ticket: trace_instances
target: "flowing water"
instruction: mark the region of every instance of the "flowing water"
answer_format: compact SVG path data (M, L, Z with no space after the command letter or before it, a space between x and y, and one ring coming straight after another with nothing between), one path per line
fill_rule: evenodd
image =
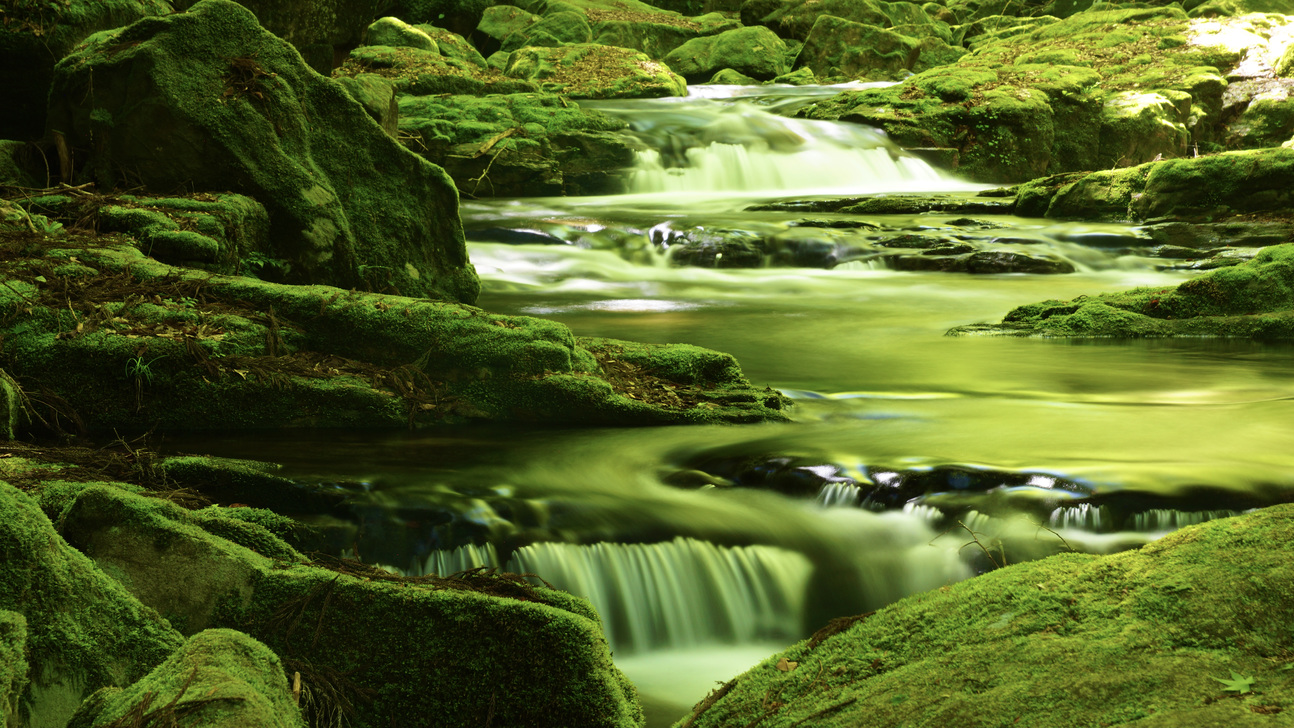
M582 335L695 344L736 354L750 380L778 388L795 399L792 423L747 426L584 430L485 426L379 436L357 432L172 443L179 447L283 462L289 474L358 482L353 518L324 522L339 547L410 573L446 573L484 564L531 572L593 601L603 618L617 661L639 686L654 725L669 725L714 686L837 616L862 612L995 566L1071 549L1100 553L1135 547L1176 528L1291 498L1294 472L1288 425L1294 412L1289 346L1216 340L1086 341L945 337L952 326L999 319L1016 304L1144 286L1174 286L1195 273L1167 268L1138 229L981 215L926 214L861 216L745 209L768 199L974 190L889 145L880 134L853 126L782 120L768 110L811 102L817 89L761 97L752 94L601 105L630 120L647 145L626 196L473 202L462 208L473 260L483 279L483 309L560 320ZM929 239L985 250L1022 250L1071 263L1071 274L1039 275L898 270L889 241ZM680 244L744 237L763 244L764 262L753 268L676 266Z

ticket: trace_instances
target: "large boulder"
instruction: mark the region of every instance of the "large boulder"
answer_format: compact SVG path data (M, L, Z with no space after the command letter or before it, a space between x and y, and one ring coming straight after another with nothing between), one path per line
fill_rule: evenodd
M269 212L273 257L287 261L286 281L396 290L406 294L473 302L480 286L466 256L454 187L443 171L399 146L340 85L309 70L292 46L261 28L252 12L229 0L202 0L185 13L141 21L126 28L95 35L57 67L48 128L63 133L73 148L89 152L83 171L104 188L130 184L157 190L232 190L258 199Z
M703 83L720 70L728 68L758 80L767 81L790 70L786 59L787 45L775 34L763 26L754 26L689 40L665 56L663 60L674 71L692 83Z
M300 673L302 695L326 693L352 710L351 725L366 728L421 724L433 715L437 725L462 726L490 723L511 726L638 728L643 720L633 687L614 665L597 616L585 601L566 594L490 576L404 579L354 563L334 570L270 559L213 535L193 522L191 514L169 504L100 485L86 488L61 518L62 533L147 602L188 615L188 633L209 625L242 630L279 654L289 672Z
M623 48L590 43L551 47L525 47L511 53L504 74L512 78L535 81L546 92L562 94L574 98L603 99L681 96L686 94L686 81L662 63L653 60L641 52Z
M0 25L0 88L4 89L5 101L0 106L0 139L30 140L40 137L44 131L47 105L55 64L85 38L99 31L121 27L144 17L169 14L174 8L165 0L69 0L65 2L14 2L5 4Z
M280 658L258 641L240 632L227 629L212 629L196 634L144 678L124 689L105 689L88 699L74 717L68 728L107 728L120 725L131 716L152 715L158 721L182 719L182 725L199 725L205 728L305 728L302 712L294 698Z
M901 725L1070 727L1289 726L1281 712L1294 696L1288 649L1294 604L1289 585L1294 573L1294 506L1282 505L1177 531L1138 550L1107 556L1065 554L1005 568L960 583L909 597L874 613L835 620L811 637L736 677L698 705L685 724L693 727L831 725L876 728Z
M26 619L26 658L30 666L22 676L10 675L10 686L26 681L19 703L31 728L62 728L86 696L103 687L126 686L141 678L183 642L181 636L154 610L143 605L81 553L66 544L34 499L5 483L0 483L0 613L16 612ZM16 639L15 620L8 618L8 639ZM4 639L5 627L0 627L0 640Z

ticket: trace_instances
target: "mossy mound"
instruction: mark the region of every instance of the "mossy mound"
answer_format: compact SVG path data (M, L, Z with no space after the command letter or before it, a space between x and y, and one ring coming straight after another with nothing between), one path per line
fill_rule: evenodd
M775 728L796 725L861 728L903 725L1026 725L1036 728L1070 728L1074 726L1285 726L1294 698L1294 672L1290 671L1289 625L1294 618L1294 546L1294 506L1283 505L1183 529L1135 551L1105 557L1065 554L1006 568L932 592L912 596L872 614L835 620L811 638L771 658L721 688L682 724L698 727L758 724Z
M767 28L756 26L732 30L716 35L690 40L666 55L663 60L674 71L692 83L702 83L725 67L758 80L769 80L790 70L785 58L787 45Z
M102 485L85 488L61 521L64 535L136 592L143 601L182 616L190 634L210 625L241 630L276 651L289 672L300 673L302 701L318 721L325 707L340 711L351 725L365 727L417 724L431 714L441 726L476 726L491 716L501 726L639 726L642 718L633 688L613 664L597 616L585 601L508 577L481 575L404 578L354 562L327 560L329 568L273 561L204 530L195 515L164 503Z
M194 635L161 664L141 680L124 689L106 689L88 699L69 724L69 728L108 728L137 717L154 725L178 724L208 728L304 728L305 722L291 691L280 659L264 645L243 633L226 629L212 629Z
M582 109L554 94L500 94L496 95L405 96L400 99L400 128L406 146L448 171L463 194L475 197L498 196L537 196L571 194L607 194L622 190L621 171L632 166L638 141L625 132L628 124L598 111Z
M818 18L795 62L797 68L809 68L817 77L882 80L891 80L905 77L912 71L919 71L952 63L966 52L935 38L917 39L891 30L825 15Z
M0 107L0 138L24 140L38 139L44 132L47 104L55 64L84 39L97 32L126 25L144 17L163 15L172 12L172 6L164 0L28 0L5 4L0 32L0 88L4 89L5 101Z
M951 30L946 20L950 20L941 4L931 3L924 5L908 2L887 2L875 0L817 0L813 2L803 2L799 0L755 0L744 3L741 10L742 22L748 25L766 25L783 37L805 41L820 18L830 17L881 28L900 27L908 34L920 37L935 36L947 40L951 38Z
M315 286L292 286L176 268L143 257L135 248L109 240L45 239L30 234L13 238L3 266L6 283L0 306L10 317L5 333L4 365L27 390L35 421L94 430L136 426L177 430L279 427L406 427L459 421L468 418L596 424L651 424L784 419L785 400L774 391L754 389L733 366L716 369L713 378L698 380L675 376L677 356L701 362L728 356L686 347L657 347L634 381L660 383L674 394L654 399L608 375L610 362L580 343L564 325L538 319L493 315L465 305Z
M1275 148L1152 162L1127 169L1060 175L1034 180L1019 187L1015 211L1019 215L1092 220L1127 221L1151 221L1178 220L1194 222L1211 222L1239 214L1264 213L1285 214L1294 200L1294 150Z
M371 74L387 79L398 94L428 95L433 94L483 94L534 91L538 90L537 84L505 77L499 69L477 64L474 58L449 56L439 52L410 47L369 45L356 48L349 55L346 60L333 74L338 77L361 77Z
M973 52L952 64L932 68L892 87L848 92L800 111L811 118L841 119L881 127L902 146L947 149L956 152L959 173L981 182L1020 181L1058 172L1132 166L1159 157L1186 156L1194 143L1206 146L1221 134L1223 74L1240 60L1242 53L1226 46L1220 36L1201 35L1191 40L1192 22L1179 7L1158 8L1094 9L1032 27L1008 26L1021 32L978 38Z
M948 333L956 335L986 334L1055 337L1115 337L1119 338L1189 336L1242 337L1260 339L1294 339L1294 245L1286 244L1264 248L1250 261L1208 272L1171 289L1143 289L1081 297L1068 302L1050 301L1015 308L999 325L978 325L955 328Z
M626 98L650 98L666 96L681 96L686 94L686 82L665 65L638 51L617 47L590 43L568 45L560 47L526 47L513 52L509 57L504 74L513 78L535 81L546 92L562 94L574 98L603 99Z
M50 129L62 132L81 160L89 156L84 172L106 190L125 183L168 191L179 188L235 191L255 198L268 209L273 257L288 261L285 280L370 288L372 272L401 292L472 302L480 286L467 259L453 185L442 171L407 151L381 129L337 83L314 74L292 46L261 28L252 12L229 0L203 0L186 12L137 22L123 29L96 34L57 66L49 121Z
M130 685L164 660L182 641L178 633L152 609L144 606L82 554L69 546L57 533L34 499L4 482L0 487L0 610L19 613L26 619L26 656L30 667L22 676L28 683L19 703L24 717L39 716L43 725L63 725L86 696L101 687Z

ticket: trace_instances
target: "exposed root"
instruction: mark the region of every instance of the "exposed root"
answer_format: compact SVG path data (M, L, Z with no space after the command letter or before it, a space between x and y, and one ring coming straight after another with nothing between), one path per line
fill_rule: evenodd
M224 697L206 696L189 700L182 703L180 701L196 679L197 669L195 668L174 698L166 704L149 710L158 694L151 692L146 692L139 702L120 717L105 726L105 728L177 728L183 719L209 704L224 701L244 701L242 697Z

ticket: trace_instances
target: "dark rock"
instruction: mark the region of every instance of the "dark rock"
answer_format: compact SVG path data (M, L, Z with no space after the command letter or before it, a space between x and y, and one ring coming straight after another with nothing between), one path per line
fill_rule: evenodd
M1008 273L1055 274L1073 273L1075 269L1070 262L1042 255L1030 255L1008 251L980 251L970 255L967 260L967 272L981 274Z

